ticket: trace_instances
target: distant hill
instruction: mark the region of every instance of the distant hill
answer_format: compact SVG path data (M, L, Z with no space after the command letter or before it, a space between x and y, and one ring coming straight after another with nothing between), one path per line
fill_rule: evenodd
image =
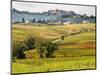
M89 17L85 14L86 15L81 15L76 13L73 11L68 11L56 9L54 10L49 10L46 12L39 13L38 11L37 13L35 12L21 11L20 11L14 8L12 10L12 23L17 22L21 22L23 17L25 20L31 20L35 19L35 21L39 21L39 20L43 21L44 20L48 22L53 22L57 21L55 22L60 21L69 22L69 21L73 23L79 23L85 20L89 21L90 22L95 22L95 17Z

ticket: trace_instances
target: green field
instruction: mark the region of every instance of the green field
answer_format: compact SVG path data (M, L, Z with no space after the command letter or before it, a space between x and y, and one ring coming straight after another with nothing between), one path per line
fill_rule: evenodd
M57 71L69 70L73 70L88 69L95 69L95 57L93 56L90 56L86 57L74 57L60 58L48 58L34 59L30 59L16 60L16 63L12 63L13 66L11 67L13 67L12 70L13 73L23 73L38 72L42 72Z
M48 39L55 43L55 42L58 43L58 50L55 50L52 55L52 58L39 58L38 51L37 53L37 48L29 50L27 50L24 52L25 56L25 59L12 59L15 61L12 61L12 73L21 73L38 72L43 72L56 71L71 70L88 69L95 69L96 64L95 59L96 52L95 47L96 46L95 43L95 24L91 23L87 23L89 24L75 24L60 26L51 26L45 25L37 26L33 24L26 24L28 25L22 24L14 24L12 27L12 35L13 41L17 41L18 42L22 41L27 38L27 37L31 35L38 39L38 38L42 38L43 40ZM61 40L61 36L64 36L64 40Z

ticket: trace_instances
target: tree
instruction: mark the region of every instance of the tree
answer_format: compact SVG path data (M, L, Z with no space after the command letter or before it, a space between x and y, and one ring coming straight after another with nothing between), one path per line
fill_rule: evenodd
M56 50L57 50L57 44L55 43L53 43L50 41L46 43L46 57L49 58L47 57L52 57L53 52Z
M42 23L41 19L36 22L38 23Z
M26 22L25 21L24 17L23 19L22 17L22 23Z
M29 36L29 38L28 36L24 42L27 47L28 51L30 49L34 49L35 45L35 38L33 36Z
M90 18L95 18L95 16L91 15Z
M21 50L17 50L16 53L16 57L20 59L24 59L25 57L25 55L23 51Z
M37 50L38 48L39 57L42 58L45 56L42 54L45 54L45 44L42 42L39 43L41 44L38 44L37 48L38 46Z
M88 17L87 14L83 14L83 17L86 18Z
M46 23L45 19L43 19L42 23Z
M63 19L61 22L61 25L63 25Z
M27 37L24 41L21 42L18 42L13 40L13 49L12 47L13 51L13 57L20 58L20 59L25 58L25 56L24 51L27 50L33 49L35 46L35 38L31 36Z
M32 21L32 22L36 22L35 17Z
M64 40L64 35L62 35L61 38L61 40Z
M14 42L13 45L13 57L15 57L21 59L25 58L24 49L25 51L26 47L24 43L22 42Z
M55 49L56 51L57 49L57 44L53 43L51 42L53 41L46 41L48 40L44 41L40 42L40 43L37 47L39 48L37 48L40 58L46 57L49 58L47 57L52 57L52 55Z

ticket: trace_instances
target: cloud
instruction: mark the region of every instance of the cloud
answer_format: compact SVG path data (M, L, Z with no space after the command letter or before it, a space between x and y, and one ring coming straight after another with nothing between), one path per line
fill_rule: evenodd
M95 15L95 7L93 6L85 6L73 5L69 5L65 4L67 5L59 4L51 4L41 3L37 3L31 2L33 3L29 2L23 2L13 1L12 3L12 7L18 9L18 10L22 10L32 12L42 12L55 9L60 9L68 11L73 11L79 14L86 14L90 16L91 15Z

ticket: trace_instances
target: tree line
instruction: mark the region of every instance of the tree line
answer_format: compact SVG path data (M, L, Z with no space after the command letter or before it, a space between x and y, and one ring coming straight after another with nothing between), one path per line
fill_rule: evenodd
M29 22L36 23L47 23L47 21L45 19L41 20L42 19L36 20L35 18L33 19ZM22 17L22 23L26 22L25 21L24 17L23 19Z

